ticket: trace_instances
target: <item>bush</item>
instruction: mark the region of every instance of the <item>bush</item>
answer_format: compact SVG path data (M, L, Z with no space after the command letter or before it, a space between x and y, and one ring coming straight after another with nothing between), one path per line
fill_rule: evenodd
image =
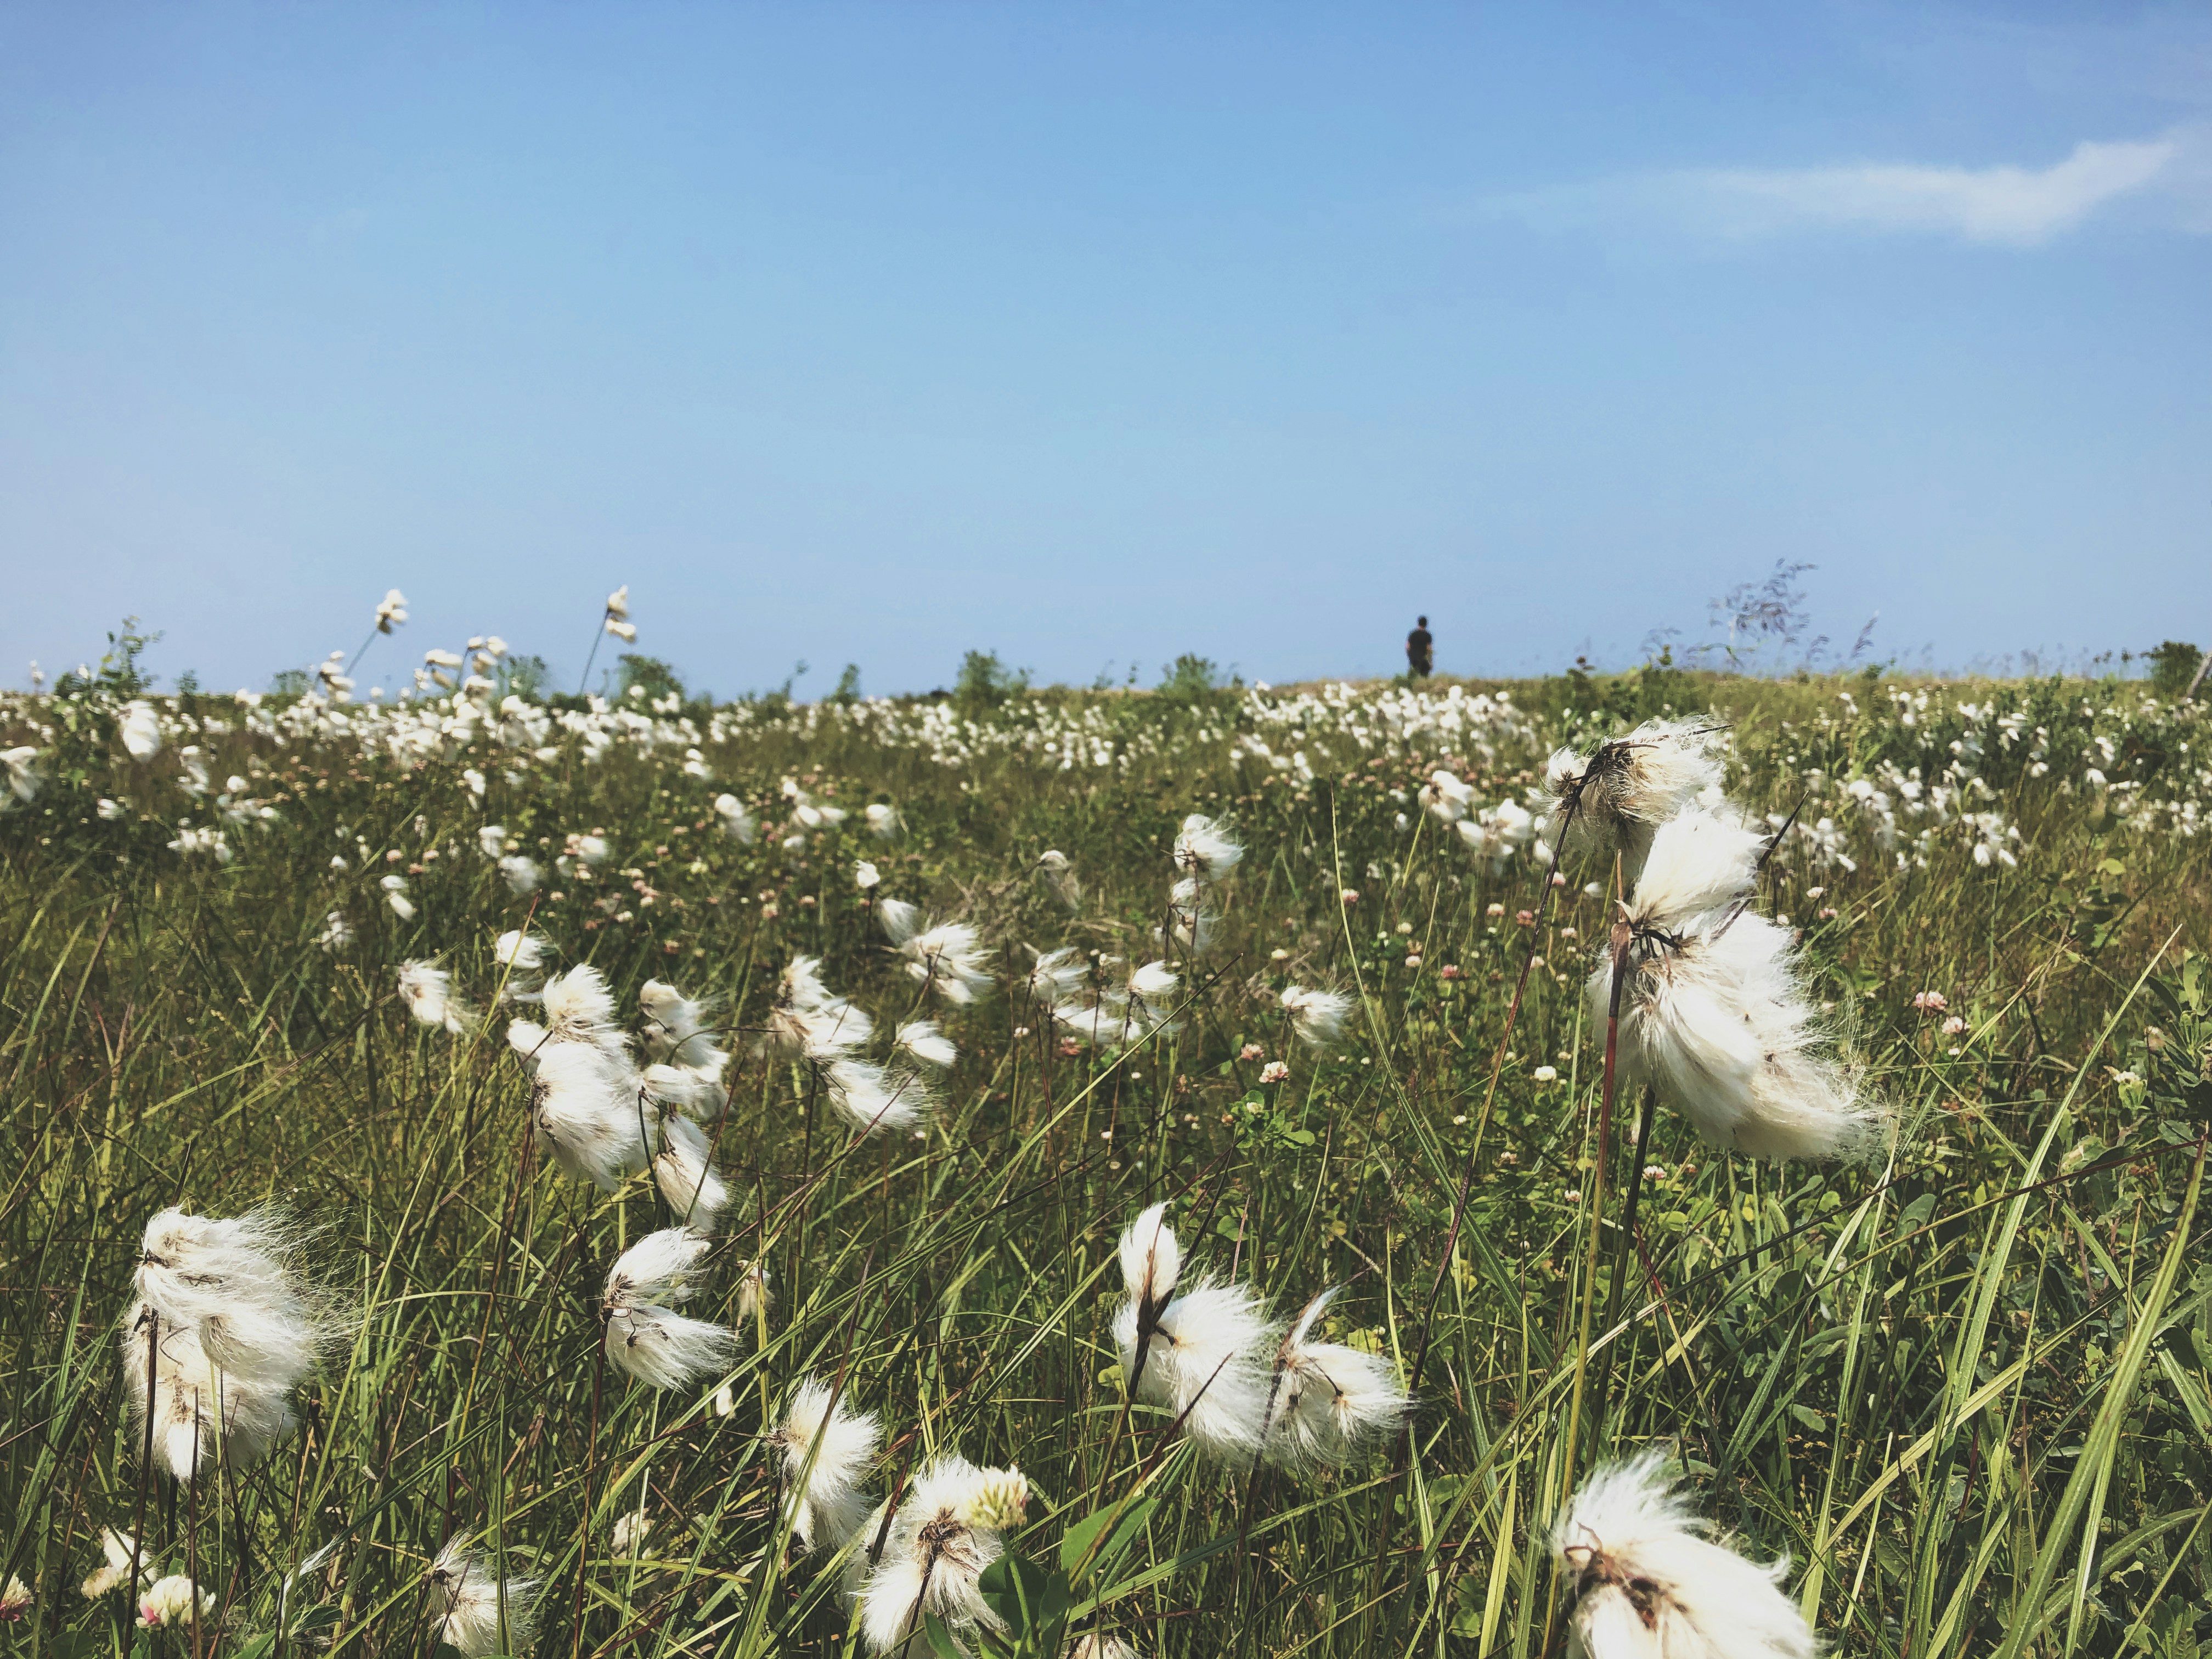
M970 650L964 654L952 696L960 711L971 717L1000 707L1013 695L1028 690L1031 678L1028 670L1010 670L994 652Z
M2166 700L2179 699L2188 690L2203 659L2203 652L2194 644L2169 639L2144 656L2151 665L2149 677L2154 691Z

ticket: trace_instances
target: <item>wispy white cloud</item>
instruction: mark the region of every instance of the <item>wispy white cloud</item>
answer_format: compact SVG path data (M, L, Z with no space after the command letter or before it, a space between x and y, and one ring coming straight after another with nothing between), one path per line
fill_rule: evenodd
M2212 144L2204 128L2185 127L2140 142L2081 142L2063 159L2041 168L2009 165L1975 167L1913 163L1863 163L1800 168L1715 168L1650 173L1492 201L1492 210L1564 228L1663 226L1730 239L1759 238L1818 228L1878 234L1932 233L1981 243L2033 247L2075 229L2101 209L2127 200L2150 204L2160 222L2191 233L2212 232Z

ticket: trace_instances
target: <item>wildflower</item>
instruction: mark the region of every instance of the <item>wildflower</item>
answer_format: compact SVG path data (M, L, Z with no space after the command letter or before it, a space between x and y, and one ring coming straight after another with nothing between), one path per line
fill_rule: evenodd
M507 832L505 826L496 823L488 823L480 827L477 833L477 841L484 857L492 860L498 860L504 854Z
M1456 964L1446 963L1438 969L1439 979L1445 981L1455 981L1463 977L1462 971Z
M957 1050L953 1042L941 1034L935 1022L925 1019L908 1022L898 1027L895 1039L897 1047L917 1059L940 1068L950 1068L956 1061Z
M864 893L880 884L881 876L876 865L870 861L863 860L856 862L854 869L854 884Z
M1260 1081L1264 1085L1279 1083L1286 1079L1290 1073L1290 1069L1285 1062L1276 1060L1266 1063L1260 1074Z
M637 637L637 630L635 624L610 617L605 623L605 630L607 635L621 639L627 643L635 642Z
M803 1547L841 1548L860 1525L867 1507L860 1489L877 1450L880 1431L874 1413L852 1411L842 1395L833 1397L833 1387L809 1376L803 1378L771 1439L780 1450L793 1533Z
M532 1644L538 1579L498 1577L492 1561L458 1539L446 1545L428 1574L435 1639L455 1648L466 1659L483 1659L493 1654L527 1653Z
M461 775L465 786L475 798L480 800L483 799L488 787L488 781L485 774L474 768L463 769Z
M1911 1006L1917 1011L1927 1013L1939 1013L1948 1010L1948 1000L1942 993L1934 991L1921 991L1911 999Z
M594 869L606 863L611 854L611 845L605 838L596 834L580 834L569 836L568 844L573 854Z
M659 1114L658 1129L659 1146L652 1161L652 1172L667 1205L686 1224L701 1232L712 1232L730 1199L726 1185L711 1167L709 1142L698 1123L679 1112L663 1109ZM672 1072L689 1080L690 1074L670 1067L654 1066L647 1073L647 1094L652 1096L653 1074Z
M774 1304L769 1273L763 1263L757 1261L746 1264L739 1274L737 1293L738 1316L740 1322L752 1322L763 1316Z
M577 1042L592 1045L617 1056L627 1055L627 1042L619 1028L614 999L600 970L586 963L547 979L542 995L552 1040L557 1042Z
M1201 814L1190 814L1184 820L1175 840L1173 854L1176 868L1202 881L1218 881L1229 876L1243 856L1244 848L1229 837L1215 821Z
M1264 1059L1265 1051L1262 1046L1257 1043L1247 1042L1242 1046L1238 1057L1240 1060L1248 1061Z
M518 972L529 973L538 969L552 946L544 937L516 930L509 930L500 933L495 940L493 955L496 962Z
M323 930L314 942L326 952L335 952L350 946L356 939L356 929L342 911L332 910L327 914Z
M1474 792L1472 787L1452 773L1438 768L1416 795L1419 805L1445 825L1455 824L1466 817L1471 809Z
M1536 1066L1532 1074L1533 1079L1539 1083L1552 1083L1557 1080L1559 1075L1556 1066L1547 1064Z
M160 718L150 703L143 700L133 700L124 704L119 712L118 733L131 759L143 762L149 759L160 751L164 741Z
M679 1226L647 1234L617 1260L606 1279L602 1305L606 1355L619 1369L657 1389L668 1389L695 1383L722 1369L734 1355L736 1339L721 1327L679 1314L673 1310L692 1296L694 1271L699 1258L711 1249L712 1240L696 1231Z
M1128 992L1131 996L1157 1009L1171 999L1179 981L1179 975L1172 970L1165 961L1156 960L1144 964L1133 971L1128 981Z
M477 1016L466 1004L451 994L451 974L421 959L404 961L397 972L398 991L417 1023L444 1029L455 1036L465 1035L474 1028Z
M1293 984L1283 992L1279 1001L1291 1018L1294 1032L1308 1047L1318 1050L1338 1039L1352 1005L1350 998L1340 993L1303 988Z
M607 617L618 619L627 619L629 614L628 584L623 584L608 596L604 611Z
M904 827L897 808L888 803L870 803L865 807L863 815L870 833L878 839L887 840L896 837Z
M129 807L125 802L101 796L95 801L95 814L104 821L118 821L128 816Z
M1954 1015L1945 1019L1941 1028L1942 1033L1946 1036L1955 1036L1967 1030L1967 1024L1962 1018Z
M1756 863L1745 832L1711 814L1689 812L1658 828L1616 936L1626 948L1620 1006L1620 1074L1632 1083L1647 1083L1687 1117L1708 1143L1765 1158L1863 1156L1877 1138L1882 1115L1860 1098L1856 1079L1828 1056L1801 986L1792 934L1771 920L1741 910ZM1588 984L1593 1018L1603 1022L1613 1008L1613 951L1606 952Z
M979 1625L995 1632L1004 1626L982 1597L978 1580L1002 1550L997 1528L988 1523L995 1515L986 1494L994 1471L980 1470L956 1455L940 1456L921 1475L893 1516L884 1553L860 1594L862 1630L872 1649L881 1654L900 1647L920 1626L924 1614L936 1615L956 1632Z
M1591 1659L1632 1659L1648 1654L1712 1656L1717 1659L1813 1659L1820 1646L1796 1606L1779 1589L1788 1566L1787 1558L1761 1567L1724 1545L1698 1534L1708 1529L1672 1491L1665 1453L1653 1450L1599 1468L1586 1480L1553 1533L1553 1547L1575 1591L1571 1645Z
M0 1589L0 1622L19 1622L35 1600L33 1594L18 1577L9 1576Z
M152 1583L140 1597L137 1623L141 1627L150 1628L196 1623L199 1618L212 1611L216 1603L212 1594L198 1589L188 1577L173 1574Z
M105 1562L80 1583L81 1593L88 1599L97 1599L125 1583L131 1577L134 1556L139 1557L143 1577L145 1557L134 1538L112 1528L103 1528L100 1538Z
M1356 905L1360 902L1361 895L1356 889L1346 888L1340 890L1340 900L1346 906Z
M1310 1300L1279 1346L1267 1417L1262 1427L1265 1454L1270 1461L1293 1468L1344 1463L1379 1446L1401 1423L1410 1402L1395 1365L1387 1358L1341 1345L1310 1340L1312 1328L1338 1291L1332 1287Z
M405 623L409 617L407 602L402 592L395 587L390 590L376 607L375 615L376 632L389 635L397 626Z
M520 896L533 891L542 884L542 872L533 859L526 854L515 854L501 857L498 861L498 867L511 892Z
M769 1015L769 1042L787 1054L828 1063L866 1045L872 1037L874 1024L870 1016L842 997L830 993L820 976L818 958L801 956L792 960L781 981L781 994Z

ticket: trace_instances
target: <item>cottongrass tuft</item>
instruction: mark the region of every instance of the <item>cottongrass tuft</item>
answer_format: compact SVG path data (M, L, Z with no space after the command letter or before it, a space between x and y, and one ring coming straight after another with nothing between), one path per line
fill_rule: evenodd
M1694 804L1719 805L1728 741L1725 731L1705 719L1648 720L1622 738L1602 744L1586 757L1564 747L1554 751L1547 763L1546 785L1562 817L1571 809L1576 830L1599 843L1618 843L1632 880L1643 864L1656 828Z
M772 1437L781 1456L793 1534L804 1548L840 1549L858 1528L868 1508L861 1489L877 1450L881 1431L873 1413L853 1411L844 1396L833 1397L833 1387L810 1376L803 1378Z
M1650 1085L1711 1145L1758 1158L1863 1158L1879 1147L1885 1119L1880 1109L1862 1098L1856 1075L1834 1061L1803 986L1792 934L1771 921L1745 910L1756 872L1759 836L1722 817L1693 810L1659 828L1613 947L1603 953L1586 987L1593 1018L1602 1026L1612 1008L1614 949L1627 946L1620 1000L1620 1074L1625 1083Z
M1382 1447L1398 1430L1411 1404L1395 1365L1388 1358L1335 1343L1311 1340L1310 1330L1338 1291L1332 1286L1310 1301L1279 1348L1263 1449L1269 1461L1293 1469L1344 1464Z
M1673 1489L1665 1452L1651 1450L1593 1471L1554 1529L1553 1546L1577 1597L1570 1628L1570 1652L1580 1659L1814 1659L1820 1644L1780 1586L1790 1565L1786 1558L1765 1565L1753 1564L1723 1543L1698 1535L1708 1529Z
M696 1383L725 1370L738 1351L735 1335L725 1328L674 1311L695 1293L697 1263L712 1247L712 1239L695 1230L678 1226L647 1234L623 1254L607 1275L601 1311L605 1323L605 1348L610 1360L628 1375L664 1391Z
M1224 827L1206 815L1193 813L1185 817L1174 842L1173 860L1176 869L1205 883L1225 878L1237 867L1244 854L1244 848L1228 835Z
M951 1040L942 1034L936 1022L925 1019L908 1022L897 1029L895 1040L897 1048L915 1059L941 1069L950 1069L957 1059L957 1048Z
M1145 1212L1121 1237L1119 1253L1126 1290L1113 1325L1122 1370L1135 1399L1169 1408L1202 1453L1221 1460L1246 1460L1261 1447L1271 1389L1270 1358L1278 1345L1280 1328L1268 1320L1261 1301L1249 1289L1202 1274L1187 1289L1181 1287L1182 1263L1179 1243L1164 1220L1164 1205ZM1145 1348L1141 1370L1138 1365L1140 1336Z
M541 1580L524 1577L499 1578L490 1557L455 1539L441 1553L428 1573L435 1639L455 1648L464 1659L482 1659L498 1653L523 1654L530 1650L535 1634L535 1607Z
M925 1614L935 1615L956 1632L978 1626L994 1632L1004 1626L981 1595L979 1577L1003 1550L997 1528L990 1524L993 1492L1004 1495L1004 1477L1018 1472L980 1469L955 1454L938 1457L918 1478L893 1516L883 1553L860 1593L860 1625L868 1644L878 1654L894 1650L921 1628Z
M453 1036L465 1036L475 1028L477 1016L466 1003L453 994L450 973L422 960L412 959L403 962L397 971L398 988L414 1018L420 1024L444 1030Z
M1321 1050L1340 1037L1352 1006L1352 999L1342 993L1291 985L1284 990L1279 1002L1291 1019L1293 1032L1310 1049Z

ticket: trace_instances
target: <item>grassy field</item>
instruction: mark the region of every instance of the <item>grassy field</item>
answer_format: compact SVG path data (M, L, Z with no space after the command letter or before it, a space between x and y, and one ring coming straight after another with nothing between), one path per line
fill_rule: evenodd
M2212 1267L2195 1221L2212 1088L2212 722L2115 682L1744 681L1661 672L1499 685L974 695L963 701L545 707L493 691L384 708L142 695L121 677L0 706L12 809L0 821L2 1570L33 1598L3 1638L19 1653L432 1653L427 1567L459 1536L536 1591L534 1654L830 1655L860 1646L839 1562L793 1549L769 1431L809 1373L881 1419L871 1504L945 1452L1025 1472L1032 1494L990 1583L1024 1652L1110 1635L1141 1655L1545 1654L1566 1636L1549 1528L1573 1480L1604 1458L1653 1443L1677 1451L1702 1507L1757 1559L1790 1556L1790 1594L1840 1653L2194 1655L2212 1626ZM1625 1095L1598 1168L1601 1054L1582 988L1610 921L1610 865L1572 856L1538 935L1543 857L1521 811L1555 743L1590 744L1668 706L1709 708L1732 728L1735 799L1790 825L1768 868L1765 907L1798 928L1831 1021L1894 1121L1889 1149L1868 1165L1760 1164L1705 1147L1668 1111L1631 1148ZM623 1248L673 1219L652 1181L572 1182L532 1140L529 1078L495 999L535 980L495 960L495 937L523 927L605 973L633 1031L648 978L719 1000L730 1109L708 1128L730 1200L700 1316L742 1338L722 1375L656 1392L601 1360L601 1281ZM358 1322L294 1401L299 1426L253 1468L178 1484L143 1475L118 1363L142 1226L164 1205L230 1216L268 1201L311 1224L315 1271L350 1297ZM1188 1260L1249 1285L1285 1317L1332 1285L1325 1334L1388 1359L1417 1398L1405 1433L1320 1473L1210 1461L1153 1405L1125 1406L1113 1330L1121 1230L1163 1199ZM927 1014L959 1049L919 1131L858 1136L828 1107L817 1069L762 1045L781 972L802 954L879 1027ZM1020 994L1035 952L1066 946L1177 974L1159 1030L1122 1048L1075 1041ZM916 982L878 925L885 899L977 929L997 985L962 1006ZM125 1592L82 1595L105 1528L139 1528L158 1571L189 1573L215 1604L197 1623L141 1631ZM1246 848L1201 950L1170 937L1171 842L1188 812L1219 818ZM1292 981L1353 999L1342 1038L1319 1050L1294 1040L1277 995ZM434 960L483 1019L424 1024L397 988L407 960ZM1472 815L1449 824L1419 793L1441 767L1472 785Z

